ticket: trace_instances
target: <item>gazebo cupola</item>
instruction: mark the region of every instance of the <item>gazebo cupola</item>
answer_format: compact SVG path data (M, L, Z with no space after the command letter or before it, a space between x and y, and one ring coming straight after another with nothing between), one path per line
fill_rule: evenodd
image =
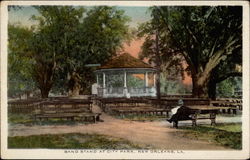
M135 97L152 96L152 97L156 96L155 78L155 74L156 70L148 64L134 57L127 53L125 53L111 60L107 63L99 67L96 71L98 96L106 98L107 97Z

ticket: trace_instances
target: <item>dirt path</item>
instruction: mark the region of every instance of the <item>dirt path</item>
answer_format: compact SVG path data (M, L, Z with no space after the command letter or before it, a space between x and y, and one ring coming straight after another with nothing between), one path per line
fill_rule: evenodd
M177 130L166 125L166 123L156 122L141 122L127 121L113 118L102 112L101 118L105 122L99 122L95 124L83 125L75 125L39 126L27 126L21 125L9 126L9 136L23 136L45 134L73 133L77 132L80 133L94 133L108 135L112 136L126 139L136 144L139 144L147 146L151 146L158 149L189 150L219 150L228 149L221 146L214 145L207 142L192 140L182 137L176 137L174 134ZM94 111L98 112L98 108L94 106Z

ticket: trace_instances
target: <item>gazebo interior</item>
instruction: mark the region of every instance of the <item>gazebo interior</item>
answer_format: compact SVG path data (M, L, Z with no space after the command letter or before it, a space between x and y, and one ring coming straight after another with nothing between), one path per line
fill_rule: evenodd
M124 97L128 98L133 97L143 97L148 96L155 97L156 95L155 78L155 74L156 70L148 64L140 60L133 57L129 53L124 53L98 68L96 72L98 91L98 96L103 98L114 97Z

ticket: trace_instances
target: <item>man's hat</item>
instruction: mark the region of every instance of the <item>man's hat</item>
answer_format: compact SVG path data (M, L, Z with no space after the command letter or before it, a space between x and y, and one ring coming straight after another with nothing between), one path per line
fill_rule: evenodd
M178 101L178 105L183 105L184 103L182 99L179 99Z

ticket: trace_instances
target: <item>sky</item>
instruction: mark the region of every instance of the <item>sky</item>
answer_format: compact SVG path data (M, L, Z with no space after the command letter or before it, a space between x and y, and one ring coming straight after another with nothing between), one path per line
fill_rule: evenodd
M148 11L148 7L140 7L132 6L134 7L121 6L117 6L117 9L121 9L125 11L125 15L131 17L131 22L129 22L130 27L135 28L140 24L149 20L150 20L150 12ZM33 24L35 24L34 21L30 20L31 15L35 15L39 13L33 7L29 6L26 6L19 10L13 10L9 11L8 19L9 23L19 23L23 25L30 26ZM130 44L124 44L124 51L128 53L137 58L138 58L138 53L140 52L142 44L143 44L144 40L142 39L131 40ZM191 83L191 79L190 77L186 75L184 81L183 79L183 83L188 85Z
M149 20L150 18L150 14L148 11L148 7L135 7L137 6L130 7L122 6L118 6L117 9L121 9L125 11L125 15L131 17L131 22L129 23L130 27L135 28L140 24ZM30 25L35 24L34 21L30 20L30 18L33 14L34 15L39 13L34 8L29 6L26 6L19 10L11 10L9 13L9 23L19 23L28 26L32 26ZM138 53L140 52L140 48L143 43L143 39L139 40L134 40L129 44L131 45L125 44L124 45L124 50L129 53L135 57L138 57Z
M117 10L118 9L124 10L126 15L130 17L131 17L131 22L128 24L132 27L137 27L139 23L142 23L148 21L150 18L150 14L148 11L148 7L137 7L135 6L131 7L121 6L117 6ZM13 10L9 11L9 22L11 23L15 23L20 22L25 25L29 25L33 24L31 20L30 19L31 16L38 13L33 7L29 6L26 6L19 10Z

